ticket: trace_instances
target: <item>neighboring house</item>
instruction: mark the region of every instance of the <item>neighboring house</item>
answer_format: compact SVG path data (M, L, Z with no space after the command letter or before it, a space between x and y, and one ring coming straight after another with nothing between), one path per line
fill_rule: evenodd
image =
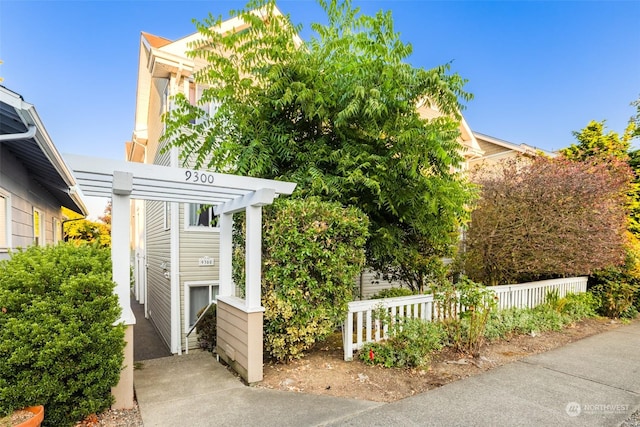
M490 166L502 161L520 156L532 157L538 155L545 155L551 157L557 156L556 154L548 151L524 144L514 144L510 142L483 134L478 132L472 132L483 154L483 156L468 160L468 168L473 169L477 167L485 167Z
M76 182L72 174L54 145L33 105L25 102L20 95L0 85L0 259L7 259L9 250L34 244L38 245L55 244L63 239L62 223L66 219L62 212L62 206L82 215L87 215L87 209L76 190Z

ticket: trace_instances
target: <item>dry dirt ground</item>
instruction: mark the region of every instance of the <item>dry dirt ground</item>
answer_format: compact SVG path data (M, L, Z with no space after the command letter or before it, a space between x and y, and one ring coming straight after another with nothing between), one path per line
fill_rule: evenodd
M366 365L355 358L350 362L344 362L341 338L339 333L332 336L326 341L312 349L306 357L287 364L268 362L264 368L264 380L257 387L295 392L327 395L382 402L391 402L444 385L451 382L480 373L534 354L541 353L580 339L618 327L622 323L599 317L578 322L558 332L547 332L534 335L519 335L485 344L481 350L481 356L475 359L446 349L434 355L430 367L422 369L397 369ZM103 427L142 426L142 421L137 407L128 411L107 411L97 416L90 416L75 427L99 426ZM640 425L632 423L628 426Z
M358 360L356 355L351 363L344 361L340 334L336 334L328 340L315 348L305 357L287 364L269 363L265 364L263 381L257 387L315 394L320 394L381 402L391 402L444 385L462 378L472 376L533 354L544 352L576 340L618 327L621 323L606 319L588 319L572 325L561 331L540 333L534 336L528 335L520 335L486 344L481 348L480 357L475 359L446 349L434 355L430 367L421 369L384 368L379 366L369 366Z

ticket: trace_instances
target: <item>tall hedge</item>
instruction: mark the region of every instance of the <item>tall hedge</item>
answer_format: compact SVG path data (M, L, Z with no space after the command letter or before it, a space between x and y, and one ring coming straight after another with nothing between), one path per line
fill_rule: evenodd
M112 279L109 251L86 245L76 247L70 243L47 247L33 247L12 254L11 259L0 262L0 417L22 407L41 404L45 406L45 425L56 426L72 425L88 415L108 408L112 402L111 387L117 384L123 360L124 326L113 326L121 314Z
M343 319L347 309L347 303L353 299L356 275L362 270L365 260L364 246L367 238L368 218L356 208L345 208L337 203L324 202L315 198L305 199L278 199L264 213L262 303L265 308L265 348L270 355L281 361L287 361L299 357L317 341L329 335Z

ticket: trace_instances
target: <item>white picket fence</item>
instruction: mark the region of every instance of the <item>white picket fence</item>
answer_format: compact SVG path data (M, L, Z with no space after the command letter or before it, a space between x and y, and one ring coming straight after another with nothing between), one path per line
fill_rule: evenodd
M433 295L415 295L403 297L357 301L348 303L348 313L342 329L343 338L344 360L352 360L354 351L358 350L363 347L366 343L379 341L388 337L388 330L390 323L404 317L417 318L429 321L433 320L437 315L435 311ZM517 308L532 308L545 302L548 292L557 290L559 297L563 297L570 293L581 293L586 291L587 283L587 277L573 277L510 285L494 286L487 289L493 290L498 298L498 309ZM381 311L386 315L380 317ZM388 321L381 320L381 317Z

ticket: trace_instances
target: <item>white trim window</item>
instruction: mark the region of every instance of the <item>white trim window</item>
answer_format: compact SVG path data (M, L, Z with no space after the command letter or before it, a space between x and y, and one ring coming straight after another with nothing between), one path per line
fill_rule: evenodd
M171 229L171 203L166 201L164 201L163 212L163 228L165 231Z
M53 217L52 224L53 222L53 242L54 244L58 244L62 239L62 227L60 219Z
M213 211L213 207L209 205L194 203L185 204L185 230L196 231L219 231L218 221L218 217L214 216Z
M32 216L33 236L33 244L40 246L45 246L44 225L44 217L41 210L34 207Z
M211 302L216 302L219 291L219 281L193 281L189 282L184 282L184 317L185 333L187 333L194 324L197 319L197 313Z
M10 194L0 189L0 252L6 252L11 246L12 235L11 232L11 199Z

